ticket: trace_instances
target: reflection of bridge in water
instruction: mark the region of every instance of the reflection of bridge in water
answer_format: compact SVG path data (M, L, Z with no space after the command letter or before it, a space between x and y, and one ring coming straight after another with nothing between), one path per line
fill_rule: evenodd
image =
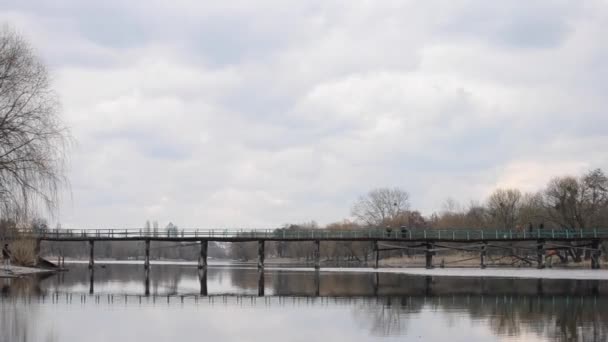
M583 281L573 280L539 279L479 278L461 278L429 276L412 276L405 274L397 274L374 272L363 274L357 273L358 276L366 276L366 280L360 280L369 285L362 289L335 290L332 277L343 276L349 276L347 272L296 271L308 276L310 284L298 287L282 286L281 281L280 270L275 270L278 283L271 283L269 292L266 284L269 273L262 270L254 271L257 276L257 294L245 296L267 297L346 298L366 298L424 296L490 296L494 295L507 296L519 295L534 296L568 296L595 297L608 295L608 282L599 280L587 280ZM150 269L144 270L142 280L142 292L117 293L113 292L100 293L95 291L95 269L88 270L88 295L107 295L145 297L184 297L188 298L201 297L237 297L241 295L232 293L209 293L208 286L208 269L204 268L197 271L199 291L195 292L190 291L182 293L176 289L164 294L151 291ZM328 285L324 286L322 275L327 275ZM517 282L518 286L509 287L509 282ZM496 284L502 284L497 288ZM76 294L81 292L70 292ZM240 268L234 271L239 272Z
M596 295L577 296L565 295L561 296L523 295L464 295L452 294L440 295L364 296L297 296L275 295L262 296L228 293L203 296L195 293L187 293L176 295L148 295L109 293L99 293L91 294L80 292L54 292L46 295L18 297L0 297L1 301L19 301L24 303L55 304L93 303L98 304L204 304L213 305L217 304L226 305L272 305L281 306L290 305L294 306L309 305L346 305L372 303L386 305L394 305L413 308L429 305L437 305L463 307L488 306L500 307L504 305L538 306L543 305L549 308L586 306L591 308L604 307L608 304L608 298Z
M8 239L20 237L36 239L38 252L42 241L88 241L90 252L89 267L94 268L94 246L96 241L144 241L144 268L150 268L150 243L153 241L200 242L199 268L207 268L208 242L258 242L258 268L264 268L265 246L266 241L314 242L314 260L315 268L320 268L320 244L324 241L367 241L374 244L375 265L377 269L380 252L399 249L418 251L425 254L427 268L433 268L433 257L438 251L451 250L479 253L480 268L486 267L488 250L492 249L513 252L514 248L503 243L522 243L528 245L519 245L515 250L535 255L537 268L543 268L547 251L574 250L588 252L591 259L591 268L596 269L600 267L601 242L608 239L608 229L592 229L572 231L567 229L559 230L497 230L475 229L463 230L459 229L435 230L410 229L403 228L381 228L352 230L288 229L228 230L229 229L207 230L192 229L176 231L158 232L141 229L123 229L85 230L61 229L40 231L26 230L15 231L13 236L7 236ZM521 258L532 264L527 258Z
M195 267L155 264L148 272L137 265L122 264L104 268L97 267L91 272L86 265L74 265L70 270L56 275L5 280L0 285L0 307L7 323L14 316L13 308L27 311L29 316L23 316L24 322L37 322L29 313L41 311L48 315L54 315L65 307L72 307L80 312L89 313L99 309L128 308L132 313L159 312L169 307L178 309L200 308L199 318L213 316L222 309L273 310L281 314L291 315L288 310L303 310L306 314L339 307L335 314L349 315L361 326L383 336L392 336L406 332L429 312L438 312L457 319L464 317L477 321L482 319L496 334L514 336L534 331L539 336L547 336L554 340L585 341L606 341L608 336L608 281L541 279L483 278L413 276L404 274L373 272L344 272L279 269L258 270L254 267L211 267L199 270Z

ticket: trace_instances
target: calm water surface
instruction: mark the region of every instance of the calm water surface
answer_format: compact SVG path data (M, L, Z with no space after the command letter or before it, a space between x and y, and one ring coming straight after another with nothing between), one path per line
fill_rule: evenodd
M142 265L98 265L92 274L84 265L70 265L70 271L44 278L0 279L0 341L335 341L504 341L608 341L608 281L500 279L415 276L396 274L270 270L260 273L255 268L213 266L206 272L199 272L194 265L154 265L146 278Z

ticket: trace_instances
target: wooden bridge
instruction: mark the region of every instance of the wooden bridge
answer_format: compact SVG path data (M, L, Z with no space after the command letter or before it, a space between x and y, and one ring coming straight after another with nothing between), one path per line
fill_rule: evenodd
M147 270L150 264L150 241L200 242L199 268L207 268L208 241L225 242L244 242L253 241L258 242L258 268L264 268L265 241L288 241L295 242L310 241L314 243L314 252L315 268L320 268L320 243L324 241L367 241L373 243L375 255L375 265L377 269L380 251L407 249L425 252L427 268L433 268L433 256L436 252L449 249L479 253L480 267L485 268L488 248L513 249L504 242L530 242L532 247L517 247L521 249L534 250L538 267L543 269L546 251L553 250L575 249L589 251L591 258L591 268L596 269L600 267L599 259L601 255L600 243L608 238L608 229L566 230L568 229L506 230L466 229L429 230L401 228L381 228L346 230L306 229L186 229L160 232L146 229L65 229L43 230L15 230L7 238L28 238L37 240L37 251L41 241L88 241L90 248L89 267L94 267L94 246L96 241L145 241L145 260L144 265ZM387 243L400 243L391 246Z

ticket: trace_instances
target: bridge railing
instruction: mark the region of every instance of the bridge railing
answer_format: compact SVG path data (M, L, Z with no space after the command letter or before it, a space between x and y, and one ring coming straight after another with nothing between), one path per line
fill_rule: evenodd
M420 240L508 240L535 239L577 239L608 238L608 229L567 230L563 229L511 230L455 229L416 229L394 228L374 228L370 229L340 230L314 229L186 229L157 231L144 229L72 229L18 230L13 232L13 238L18 237L48 239L129 239L161 238L166 239L266 239L285 240L345 239ZM10 232L6 237L11 239Z

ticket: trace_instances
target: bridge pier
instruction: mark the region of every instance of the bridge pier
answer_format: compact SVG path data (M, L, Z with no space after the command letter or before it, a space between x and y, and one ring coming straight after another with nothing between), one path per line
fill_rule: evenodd
M208 249L208 241L206 240L201 240L200 243L201 244L200 248L200 252L198 262L198 268L201 269L206 269L208 265L207 261Z
M426 243L426 254L425 252L426 260L426 268L428 269L432 269L433 267L432 259L433 257L434 252L432 251L433 247L433 244L431 243Z
M90 257L89 262L89 269L93 269L94 267L94 240L89 240Z
M34 252L35 256L35 265L37 265L39 264L41 245L41 241L40 239L36 239L35 242Z
M591 248L593 249L591 253L591 268L594 269L600 269L600 258L601 254L600 245L600 241L596 239L592 240L592 244Z
M318 270L320 269L320 242L319 240L315 240L314 243L314 258L315 262L314 267L317 271Z
M264 246L265 242L264 240L259 240L258 243L258 265L257 265L259 270L263 270L264 266L264 261L265 253L264 249L265 245Z
M147 239L145 241L145 254L144 269L147 270L149 269L150 265L150 241L151 240Z
M538 240L537 241L537 268L542 270L545 266L544 261L545 261L545 257L544 240L540 239Z
M487 253L487 242L484 241L482 247L481 246L480 259L480 268L482 269L486 269L485 260Z
M374 241L374 247L375 257L375 261L374 268L377 269L379 265L379 257L380 249L379 251L378 240Z

